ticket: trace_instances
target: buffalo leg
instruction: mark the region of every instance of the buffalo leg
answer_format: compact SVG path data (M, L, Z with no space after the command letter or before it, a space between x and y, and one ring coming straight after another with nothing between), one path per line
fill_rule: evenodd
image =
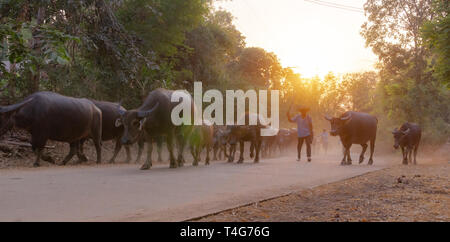
M231 163L235 160L234 159L236 148L236 144L230 144L229 154L228 158L228 162Z
M254 142L251 142L250 149L250 158L254 158L254 154L255 146Z
M77 153L78 149L78 144L80 143L76 142L72 142L71 144L70 142L70 149L69 153L64 159L62 163L62 165L66 165L68 161L70 161L75 154Z
M214 161L217 160L217 153L219 150L219 154L220 156L220 151L218 146L216 143L213 147L213 159Z
M129 145L125 145L126 155L127 157L125 162L128 163L130 163L131 159L130 145L129 147Z
M243 163L244 159L244 141L240 141L239 143L240 147L240 155L239 159L237 163Z
M43 148L37 148L33 149L35 153L36 157L34 164L33 162L33 167L39 167L40 165L40 159L42 154Z
M182 135L178 135L177 137L178 151L178 158L177 156L178 167L182 167L183 166L185 161L184 162L183 154L185 145L185 141L183 136Z
M259 158L261 146L261 140L258 140L254 142L256 143L255 147L255 154L254 163L258 163L259 162Z
M143 170L147 170L151 168L152 166L152 155L153 145L151 136L146 138L147 142L147 155L146 160L143 165L142 165L140 169Z
M116 139L115 147L113 156L112 157L109 162L110 163L114 163L117 156L121 149L122 145L121 140L120 142L120 137Z
M359 160L359 164L361 164L364 160L364 155L367 149L368 145L366 144L361 144L362 148L362 152L361 152Z
M157 157L158 162L162 162L162 145L163 139L162 141L162 136L160 136L155 138L156 142L157 149L158 159Z
M407 165L407 163L408 165L406 156L407 150L406 152L404 147L401 147L402 151L402 163L403 165Z
M221 148L222 153L223 151L224 159L225 159L229 157L229 155L227 153L227 146L225 143ZM219 156L220 160L222 156L221 157L221 153L219 153L220 157Z
M417 144L414 148L414 165L416 165L417 164L416 159L418 147L418 146Z
M209 145L206 145L206 152L205 165L209 165L210 163L210 156L209 154L211 149L211 145L207 144Z
M349 156L349 152L348 152L350 148L349 146L344 146L343 144L343 158L341 162L341 165L346 165L347 163L347 158L348 160L347 156Z
M370 157L368 163L370 165L374 164L373 163L373 157L375 145L375 139L371 139L373 140L370 140Z
M35 152L36 156L35 162L33 164L34 167L39 167L40 165L40 160L42 155L43 149L47 141L47 139L43 137L40 137L35 135L33 136L32 137L31 143L32 145L32 150Z
M96 149L97 159L96 163L99 164L101 163L101 139L94 138L94 144Z
M167 148L169 152L170 168L177 168L177 164L174 156L173 147L173 135L174 137L173 133L171 133L167 135Z
M408 164L412 164L412 156L413 148L412 147L408 147Z
M140 161L144 147L145 140L141 138L139 138L138 143L138 152L135 163L140 163Z
M341 165L351 165L352 163L351 157L350 156L350 152L351 144L349 145L344 145L344 157L341 163Z
M341 165L346 165L346 162L347 150L345 147L344 149L343 156L344 154L342 161L341 160Z
M84 139L82 140L80 140L79 143L78 147L77 154L78 159L82 162L87 162L88 160L85 154L84 155L84 150L83 145L84 147L84 143L86 140Z
M194 166L198 166L198 149L197 145L191 145L191 153L193 158L193 162L192 165Z
M348 147L347 152L347 165L352 165L352 161L350 153L350 147Z

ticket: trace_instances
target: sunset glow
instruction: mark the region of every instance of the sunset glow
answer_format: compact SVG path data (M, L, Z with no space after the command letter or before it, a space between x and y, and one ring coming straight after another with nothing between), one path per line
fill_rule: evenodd
M246 45L261 47L269 51L276 53L284 67L292 67L304 77L311 77L317 75L322 77L330 71L337 73L364 71L373 69L376 58L370 49L365 48L365 42L358 32L365 19L363 12L351 11L315 4L307 1L293 0L235 0L216 3L216 8L222 8L232 13L235 17L235 25L246 37ZM336 2L357 8L363 9L364 0L347 0Z

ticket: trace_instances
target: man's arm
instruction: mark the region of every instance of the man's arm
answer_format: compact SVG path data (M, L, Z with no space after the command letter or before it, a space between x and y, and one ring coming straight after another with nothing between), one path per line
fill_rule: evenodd
M292 119L292 118L289 111L287 113L287 117L289 122L294 122Z

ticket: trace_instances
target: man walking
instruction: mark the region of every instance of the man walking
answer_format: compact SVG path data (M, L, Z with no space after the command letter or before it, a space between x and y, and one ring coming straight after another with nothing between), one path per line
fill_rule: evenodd
M301 155L301 150L304 142L306 145L307 159L309 163L311 160L311 145L313 138L313 131L312 120L310 116L306 114L309 110L309 108L305 107L301 107L297 110L301 113L299 114L298 114L292 118L290 114L290 109L287 113L287 116L289 121L295 123L297 123L297 134L298 138L297 151L297 161L300 161Z

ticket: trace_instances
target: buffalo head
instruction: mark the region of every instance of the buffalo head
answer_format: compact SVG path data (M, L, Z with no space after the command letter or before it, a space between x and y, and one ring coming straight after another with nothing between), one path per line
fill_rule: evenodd
M330 120L331 128L330 133L333 137L334 136L340 135L342 128L342 127L352 119L352 117L351 113L347 113L347 114L338 118L326 116L325 117L329 122Z
M154 112L158 107L160 103L156 103L150 110L132 110L126 111L120 109L120 103L119 106L120 119L116 119L116 127L123 125L124 129L123 135L120 141L124 144L131 144L135 143L138 139L145 124L147 120Z
M405 138L409 133L410 131L409 127L408 129L403 131L396 128L392 132L392 133L394 137L394 148L397 149L398 149L400 144Z

